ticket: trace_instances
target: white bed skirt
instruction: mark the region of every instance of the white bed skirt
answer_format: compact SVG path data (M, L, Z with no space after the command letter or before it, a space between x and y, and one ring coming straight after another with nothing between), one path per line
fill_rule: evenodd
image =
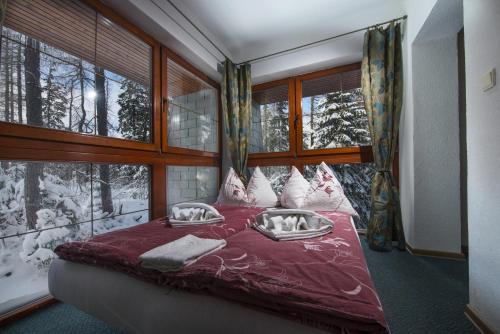
M306 334L323 334L327 332L283 318L222 299L202 294L195 294L147 283L118 272L97 267L57 259L52 262L49 273L49 291L56 298L102 320L115 327L129 333L173 333L177 334L216 333L258 334L267 333Z

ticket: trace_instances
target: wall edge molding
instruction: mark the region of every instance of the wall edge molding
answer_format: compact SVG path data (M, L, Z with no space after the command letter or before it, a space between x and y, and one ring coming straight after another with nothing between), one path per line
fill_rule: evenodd
M484 334L493 334L495 333L491 327L483 320L479 314L479 313L471 304L467 304L465 308L465 312L464 312L466 316L479 331Z
M406 246L406 247L409 253L416 256L422 256L440 258L453 260L460 261L464 261L467 259L466 258L465 254L461 253L448 252L442 251L413 248L407 241Z

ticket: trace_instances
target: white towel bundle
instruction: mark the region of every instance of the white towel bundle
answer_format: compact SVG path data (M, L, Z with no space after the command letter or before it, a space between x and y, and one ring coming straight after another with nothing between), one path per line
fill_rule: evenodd
M203 203L191 203L182 203L174 205L171 210L171 214L169 218L169 223L174 227L178 227L196 225L218 223L224 221L224 217L213 207L207 204Z
M293 240L317 237L329 233L333 228L333 222L329 219L323 216L319 215L313 211L296 209L274 209L262 212L256 216L256 223L253 225L255 229L267 236L275 240Z
M189 234L181 238L150 250L144 253L139 257L142 262L143 267L157 270L163 272L179 271L185 267L195 262L199 259L207 255L223 248L227 245L225 239L207 239L199 238L193 235Z

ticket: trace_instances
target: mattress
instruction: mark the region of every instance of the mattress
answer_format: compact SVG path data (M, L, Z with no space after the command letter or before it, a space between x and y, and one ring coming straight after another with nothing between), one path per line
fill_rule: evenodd
M302 334L323 334L327 332L245 306L208 295L191 293L145 282L113 270L57 259L52 262L49 273L49 291L56 299L71 305L128 333L142 333L146 334L161 333L191 334L204 333L238 333L242 334L273 333Z

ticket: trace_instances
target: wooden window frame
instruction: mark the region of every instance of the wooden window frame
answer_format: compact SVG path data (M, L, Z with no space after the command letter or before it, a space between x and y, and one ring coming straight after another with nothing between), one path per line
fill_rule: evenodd
M215 157L220 158L222 150L222 122L220 84L206 75L167 47L162 47L162 67L161 71L162 89L162 116L161 120L162 124L162 134L161 147L163 152L191 156ZM217 90L217 112L218 120L217 124L218 146L218 152L210 152L168 145L168 109L169 105L168 96L168 60L171 60L196 77Z
M7 136L29 138L43 140L50 138L55 141L71 143L84 143L91 145L108 147L127 148L139 150L158 151L160 147L160 138L161 132L156 120L160 118L160 109L161 91L159 75L157 75L160 69L160 44L149 36L117 14L110 8L106 6L97 0L82 0L82 2L98 13L115 23L140 39L152 48L151 97L152 101L151 114L152 112L151 135L151 141L149 142L103 136L95 134L88 134L40 127L24 124L20 124L0 121L0 134Z
M248 167L265 166L270 166L293 165L303 172L303 166L309 164L318 164L323 161L330 164L356 163L373 162L372 145L362 146L320 149L306 150L303 149L302 107L302 82L305 80L315 79L331 75L360 69L362 63L358 62L350 64L317 71L270 82L258 84L253 86L253 91L258 91L278 86L288 82L289 88L289 104L290 108L289 119L290 131L289 138L290 152L284 152L256 153L249 154Z

